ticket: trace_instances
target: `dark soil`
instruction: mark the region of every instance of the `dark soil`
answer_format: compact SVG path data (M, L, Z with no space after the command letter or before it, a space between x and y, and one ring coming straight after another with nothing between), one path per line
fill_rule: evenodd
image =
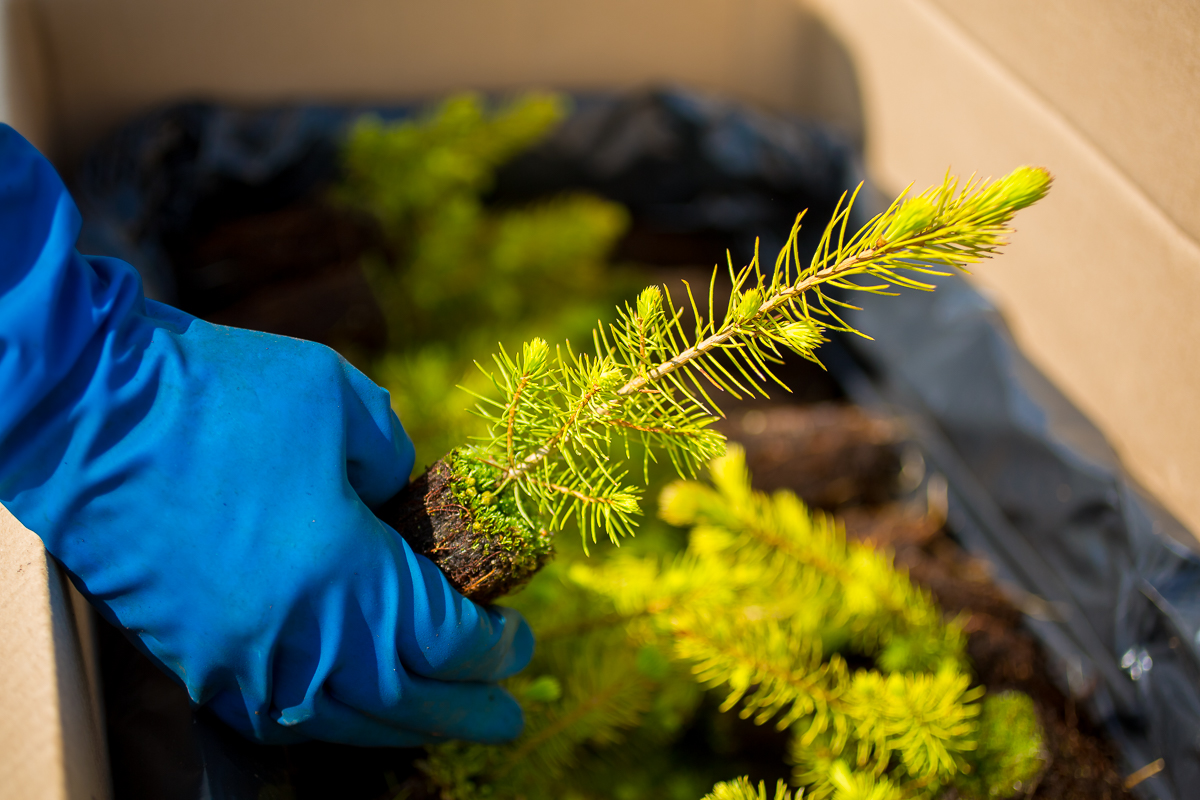
M937 479L926 481L926 498L907 502L888 501L910 476L908 464L901 471L902 434L898 426L843 403L826 402L807 406L771 406L740 409L721 424L725 433L745 446L749 467L759 489L789 488L813 505L837 513L845 522L848 536L894 550L896 563L933 594L948 617L967 615L968 649L979 683L994 691L1016 689L1032 696L1046 734L1049 766L1025 797L1049 800L1113 800L1131 797L1124 788L1111 746L1076 710L1073 700L1054 686L1039 644L1022 626L1024 614L1018 605L1036 605L1037 598L1011 598L992 580L989 565L968 555L944 527L944 487L939 495Z

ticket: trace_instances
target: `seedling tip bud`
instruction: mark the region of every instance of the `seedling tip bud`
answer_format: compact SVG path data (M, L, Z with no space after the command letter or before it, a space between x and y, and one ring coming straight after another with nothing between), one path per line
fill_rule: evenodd
M652 320L661 313L662 305L662 297L661 290L656 286L652 286L643 290L639 295L637 301L637 314L644 322Z
M738 319L744 320L754 315L758 310L763 300L762 292L756 288L743 293L739 299L735 314Z
M1021 166L996 183L999 190L997 201L1013 212L1023 209L1042 199L1048 191L1053 179L1046 169L1039 167Z
M807 320L782 323L772 335L776 339L793 351L801 354L809 353L822 343L821 330L818 326Z
M887 241L892 242L904 239L919 233L930 227L935 221L937 214L937 209L929 198L923 195L906 200L897 211L884 237Z
M546 364L548 359L549 349L547 344L542 338L535 338L530 341L525 343L523 347L523 359L525 367L528 372L535 373L540 371Z

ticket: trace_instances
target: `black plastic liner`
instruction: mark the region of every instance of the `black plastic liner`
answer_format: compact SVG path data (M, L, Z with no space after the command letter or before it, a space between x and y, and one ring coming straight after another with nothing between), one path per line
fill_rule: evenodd
M1127 773L1163 757L1166 769L1133 790L1142 797L1185 800L1200 786L1200 563L1192 536L1130 480L1099 432L1018 352L994 308L960 278L948 278L931 294L907 292L900 298L855 297L862 308L850 320L877 341L839 336L821 355L852 400L904 418L926 459L949 482L949 525L967 550L994 563L999 581L1032 613L1026 623L1045 647L1061 687L1103 725L1118 746ZM844 138L806 119L762 113L707 96L674 90L576 98L571 116L548 141L502 170L492 200L517 201L580 188L626 204L636 221L681 234L716 234L729 244L739 264L749 258L755 235L776 235L761 244L773 256L798 209L810 208L808 236L815 237L839 195L864 179L858 156ZM95 149L77 174L73 189L86 217L80 250L122 257L140 268L150 295L171 303L178 293L170 254L188 230L246 214L270 212L320 191L337 173L337 148L349 124L364 111L395 119L413 115L420 107L363 108L311 106L248 110L198 103L171 107L134 122ZM287 770L308 759L337 759L352 769L354 749L323 745L268 749L237 740L201 712L194 715L173 683L143 679L116 642L105 655L110 738L119 797L239 798L284 796ZM149 743L172 742L173 763L141 756ZM880 204L868 187L851 224L861 224Z
M1139 796L1172 800L1196 797L1200 782L1200 565L1192 535L1127 476L1100 432L1019 352L994 306L960 278L939 279L937 291L894 298L862 297L848 321L877 340L848 342L861 364L843 356L833 369L849 395L863 406L883 409L904 419L928 459L949 484L949 527L968 551L986 558L997 568L997 580L1036 602L1017 605L1042 609L1025 622L1049 654L1061 689L1089 711L1114 740L1129 774L1162 757L1166 769L1133 789Z

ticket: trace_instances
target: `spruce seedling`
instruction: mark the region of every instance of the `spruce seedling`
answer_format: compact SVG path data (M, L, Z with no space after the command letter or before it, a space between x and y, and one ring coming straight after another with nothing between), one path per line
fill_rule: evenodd
M618 311L616 323L594 329L591 353L533 338L512 355L502 348L486 371L497 395L478 395L477 413L487 422L487 434L438 461L381 512L421 552L433 559L463 594L485 603L524 584L550 556L554 534L574 520L588 543L606 534L614 542L631 533L641 512L639 487L628 475L634 451L642 453L644 474L651 459L668 458L681 476L692 477L705 462L723 452L724 438L709 426L722 411L713 397L763 395L771 382L787 389L771 370L787 350L813 361L827 331L857 332L840 314L852 306L831 294L831 289L893 294L897 288L934 289L923 277L947 275L995 254L1004 243L1014 214L1045 196L1052 178L1043 168L1021 167L998 181L946 179L915 197L906 192L857 232L847 229L858 191L840 200L808 265L802 263L796 240L804 214L799 215L772 271L763 269L757 251L749 266L728 269L733 291L724 310L713 307L717 271L700 301L685 282L687 303L677 306L662 288L650 287Z
M808 786L804 797L823 798L854 792L887 800L921 796L928 787L940 787L969 767L965 757L975 749L975 722L983 689L970 686L961 621L945 622L932 598L892 564L891 556L865 543L848 541L839 521L809 509L793 494L782 490L770 496L753 491L742 448L731 444L727 454L708 465L713 485L684 480L666 487L659 500L663 519L691 529L684 556L662 566L652 559L611 559L602 567L574 564L572 578L611 600L630 620L646 620L650 636L668 641L674 657L690 664L696 680L726 695L719 709L793 733L792 756L797 784ZM878 669L852 669L847 652L872 658Z
M503 746L454 743L432 746L420 765L435 795L448 800L631 797L664 797L669 775L698 797L692 763L650 760L679 742L680 723L698 712L701 685L721 699L719 710L788 732L796 800L933 800L950 786L970 800L1001 799L1035 783L1044 763L1043 735L1030 697L1013 691L989 695L971 679L962 618L946 620L930 594L894 565L890 553L847 538L841 523L782 490L769 495L754 491L742 448L731 443L726 454L707 465L711 482L675 481L659 495L660 517L689 531L683 552L615 553L604 559L558 563L517 600L540 631L540 648L526 675L508 679L505 687L522 700L528 722L523 736ZM717 784L704 800L771 800L766 786L741 779ZM774 798L790 798L780 783ZM599 776L616 771L611 782Z

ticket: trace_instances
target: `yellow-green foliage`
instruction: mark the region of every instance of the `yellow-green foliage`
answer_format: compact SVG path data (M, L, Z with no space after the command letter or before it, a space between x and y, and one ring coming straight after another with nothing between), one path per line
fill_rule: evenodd
M965 662L963 633L957 621L945 622L933 601L892 566L887 555L846 540L839 523L826 515L811 512L786 491L769 497L751 490L741 449L735 447L709 465L714 485L677 481L660 497L663 516L692 528L684 551L623 552L585 559L569 553L512 600L539 632L539 648L527 673L507 683L526 708L528 728L515 743L497 747L454 743L433 748L423 768L446 800L480 798L696 798L703 774L671 761L664 750L696 711L701 686L712 687L724 700L719 708L790 732L789 754L799 797L838 800L926 800L951 784L979 800L1001 797L1017 781L1029 781L1040 767L1041 736L1027 697L1002 695L981 705L982 688L972 686ZM767 799L766 788L742 780L718 784L707 797ZM851 669L844 655L872 658L879 669ZM910 661L901 664L892 643L899 638ZM986 708L982 730L977 724L981 707ZM880 657L892 652L890 667Z
M744 776L731 781L721 782L715 785L710 793L704 796L703 800L772 800L772 796L768 795L765 782L760 781L757 788ZM776 785L773 800L793 800L793 796L781 779Z
M708 783L692 779L663 758L663 750L690 719L702 695L698 686L687 678L686 668L657 650L626 635L622 621L602 598L564 578L557 563L544 571L515 603L541 631L534 660L523 674L505 684L521 701L526 715L526 729L511 745L489 746L455 742L430 748L422 767L442 797L451 800L471 800L484 797L558 800L562 798L663 797L694 800Z
M713 487L697 482L677 482L665 488L660 499L660 515L670 523L691 528L690 551L718 569L732 567L750 575L763 574L778 605L790 609L793 624L819 636L826 651L848 644L860 652L871 653L887 671L933 670L946 663L961 670L963 641L958 625L942 626L941 613L927 592L915 586L904 573L894 569L890 556L865 543L847 542L839 522L826 514L810 512L794 494L781 491L770 497L752 491L742 452L734 449L709 463Z
M465 763L473 766L473 774L459 779L455 797L471 797L470 792L483 788L500 796L539 797L555 784L547 780L554 775L560 782L565 770L576 765L583 745L603 748L621 740L625 731L636 726L652 705L656 684L638 671L636 659L628 648L603 646L603 642L593 642L568 657L568 662L551 658L548 667L571 677L558 693L540 691L559 682L544 675L529 682L516 679L508 688L523 700L527 721L527 733L512 746L494 747L454 743L432 749L426 770L437 780L449 774L459 776Z
M628 225L625 211L619 206L588 195L569 195L521 209L490 210L476 204L469 213L446 214L444 209L431 210L411 232L411 238L396 245L404 263L367 261L367 276L387 315L391 346L405 350L414 341L440 341L462 337L464 327L503 333L508 341L520 341L504 326L517 325L517 333L563 331L562 321L573 334L587 333L596 316L610 305L612 291L603 285L603 267L609 250ZM493 349L496 342L487 342L486 349Z
M495 349L497 342L516 344L533 333L580 339L625 288L626 280L605 267L608 254L629 223L623 207L585 194L562 196L524 207L492 209L482 199L493 183L496 169L544 137L566 114L567 102L560 94L532 94L492 109L476 94L451 97L424 117L392 123L365 117L351 130L342 153L344 178L333 194L337 203L375 220L386 238L386 250L368 256L362 265L389 326L388 353L369 367L373 377L392 391L393 401L419 451L419 463L428 463L464 442L479 429L455 389L459 383L483 391L487 380L472 366L475 355Z
M843 761L835 761L827 772L827 781L832 790L832 800L903 800L910 795L892 784L887 778L878 777L866 772L852 772Z
M491 187L495 169L543 137L566 114L566 99L556 94L529 94L492 114L478 95L465 93L444 100L434 112L420 120L388 124L372 117L358 121L343 152L345 178L337 193L340 200L377 218L392 235L400 236L428 210L449 208L460 204L475 205L480 195ZM450 217L456 211L440 211Z
M985 697L979 720L979 747L968 759L974 767L972 773L962 776L956 783L963 800L996 800L1020 795L1028 790L1046 764L1046 752L1041 728L1031 698L1019 692L1007 691Z
M772 269L756 256L740 270L728 263L732 289L724 309L714 306L715 268L705 303L687 287L687 306L677 305L657 287L650 287L618 310L616 323L594 329L591 353L569 343L550 349L543 338L531 340L513 356L503 349L493 358L495 369L489 373L494 391L479 395L478 412L488 422L488 432L462 452L496 468L498 479L494 491L514 494L531 529L558 530L571 520L594 542L601 531L615 541L632 533L640 513L640 487L627 477L633 444L642 452L643 474L653 459L665 454L682 477L692 477L707 459L720 451L723 438L708 426L720 409L712 396L766 394L766 385L780 382L771 370L788 351L812 360L826 330L854 331L838 312L848 304L828 294L833 289L888 293L895 288L934 289L925 276L946 274L992 256L1003 243L1014 213L1039 199L1049 189L1050 175L1043 170L1023 166L996 182L969 180L962 184L951 176L914 199L903 195L858 231L847 229L856 193L840 201L811 259L805 264L797 241L803 214L799 215Z
M693 526L687 552L670 562L616 557L601 567L574 564L571 577L610 598L640 636L668 640L676 657L692 664L694 674L703 684L724 688L723 709L794 731L792 750L797 778L816 799L851 791L833 781L838 763L872 780L870 791L902 797L928 793L968 768L963 755L975 748L974 729L981 689L971 689L964 663L962 629L955 623L945 624L932 600L892 566L888 557L866 545L847 542L839 524L825 515L810 513L794 495L782 491L770 497L751 491L742 451L733 445L727 455L711 462L713 488L696 482L676 482L661 494L662 516L675 524ZM839 650L875 657L890 674L871 670L851 671ZM898 638L906 643L900 651L891 646ZM918 656L905 664L897 655Z

